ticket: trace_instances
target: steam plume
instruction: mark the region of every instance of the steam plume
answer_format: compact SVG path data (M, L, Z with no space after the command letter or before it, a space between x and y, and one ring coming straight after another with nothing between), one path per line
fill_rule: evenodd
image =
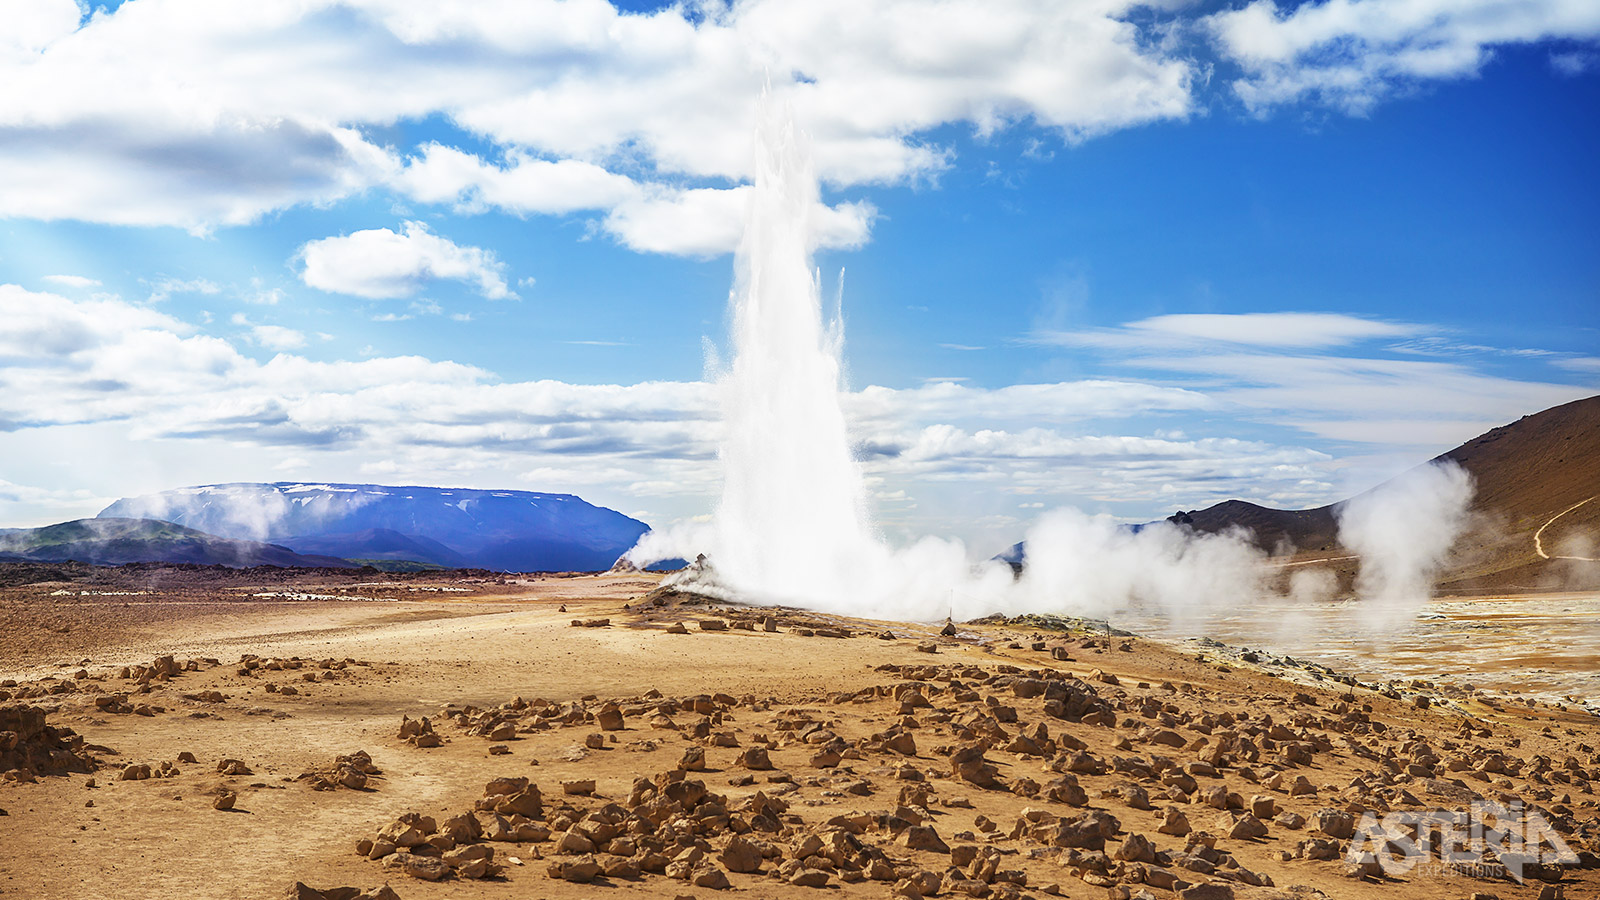
M1133 610L1162 614L1180 626L1263 595L1264 557L1243 532L1203 534L1163 522L1135 530L1067 508L1042 516L1026 534L1027 565L1019 578L1005 562L972 562L962 542L929 537L903 549L891 549L874 531L867 516L862 476L853 458L840 398L842 326L823 320L819 282L811 260L811 213L820 196L803 137L790 118L764 98L756 138L755 178L730 299L734 358L719 380L727 429L720 456L724 480L722 499L711 522L651 532L628 555L636 565L706 552L715 566L711 575L696 573L697 589L749 601L794 603L820 610L898 620L966 619L990 613L1054 612L1102 616ZM1426 597L1431 575L1459 526L1435 524L1465 505L1464 476L1441 469L1442 486L1426 476L1397 496L1373 495L1345 510L1352 548L1372 557L1363 577L1387 608L1401 598ZM1402 541L1388 535L1392 513L1400 513ZM1297 584L1300 593L1317 593L1326 584Z
M1394 627L1413 617L1432 594L1434 578L1465 525L1474 487L1469 473L1447 458L1413 470L1347 502L1338 509L1339 542L1361 556L1355 589L1371 614L1366 620L1369 625L1382 628Z

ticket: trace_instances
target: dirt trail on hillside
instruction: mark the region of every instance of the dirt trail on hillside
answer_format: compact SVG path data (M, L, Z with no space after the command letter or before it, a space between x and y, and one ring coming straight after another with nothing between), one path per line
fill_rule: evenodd
M1600 557L1590 557L1561 555L1553 556L1547 554L1543 547L1542 538L1544 531L1552 524L1569 513L1600 497L1598 495L1579 502L1557 514L1541 526L1534 534L1535 549L1538 556L1544 559L1561 559L1583 561L1600 561Z

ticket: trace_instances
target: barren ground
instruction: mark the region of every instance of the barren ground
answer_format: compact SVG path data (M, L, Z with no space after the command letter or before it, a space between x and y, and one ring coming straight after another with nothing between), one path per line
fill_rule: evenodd
M0 680L0 708L27 703L85 738L98 770L0 781L0 895L24 898L274 898L298 880L315 888L391 886L400 897L888 897L935 889L938 896L1185 896L1292 897L1537 897L1550 886L1424 871L1359 880L1316 851L1348 846L1329 811L1460 808L1475 797L1537 805L1574 852L1597 852L1600 720L1571 708L1498 701L1426 684L1350 686L1324 670L1297 668L1295 684L1225 655L1179 651L1151 641L1005 625L970 625L942 638L936 626L836 621L779 610L776 633L755 624L770 610L641 604L655 578L611 575L506 583L428 575L357 587L344 580L132 593L68 582L0 590ZM338 773L334 758L362 750L377 770L360 789L317 790L302 773ZM543 796L537 816L504 793L465 825L494 778L528 778ZM1547 873L1572 898L1600 896L1600 871L1574 866ZM442 745L425 749L400 738L401 717L428 718ZM369 860L356 845L387 836L430 843ZM493 878L465 877L475 845L492 849ZM140 682L138 669L167 654L181 671ZM255 597L273 592L400 599L330 600ZM411 811L433 819L407 836L395 819ZM1162 833L1171 809L1189 822L1189 834ZM124 768L144 764L157 777L120 781ZM564 794L563 783L594 780L593 793ZM706 618L755 627L703 632ZM232 811L212 808L219 791L237 794ZM240 760L250 773L219 774L223 759ZM605 730L608 702L622 715L621 729ZM461 830L514 829L496 841ZM603 873L588 882L579 879L589 858ZM571 620L599 618L611 625L573 628Z

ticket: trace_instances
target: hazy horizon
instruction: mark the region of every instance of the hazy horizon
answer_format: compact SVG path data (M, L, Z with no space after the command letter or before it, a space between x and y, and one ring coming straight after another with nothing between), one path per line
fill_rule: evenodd
M1056 506L1140 522L1234 498L1297 509L1343 499L1497 425L1600 391L1600 199L1592 163L1600 150L1600 15L1557 4L1435 3L1413 18L1386 19L1383 4L1210 3L1156 10L1132 4L956 3L918 11L896 3L617 8L602 2L462 8L334 2L303 8L143 0L23 3L0 41L0 326L0 528L90 517L115 499L204 483L302 481L568 492L663 528L704 520L718 496L720 419L708 375L729 360L727 301L748 192L752 110L765 83L810 137L821 182L816 259L826 308L839 301L846 326L844 408L876 522L893 542L927 533L1002 548Z

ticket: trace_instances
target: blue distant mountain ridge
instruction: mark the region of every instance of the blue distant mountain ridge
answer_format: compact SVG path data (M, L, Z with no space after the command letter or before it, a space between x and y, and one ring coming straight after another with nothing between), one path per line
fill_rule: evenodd
M649 528L644 523L569 494L406 486L280 482L223 484L183 488L114 502L98 515L102 518L140 518L166 521L225 538L269 542L302 554L365 560L408 560L455 568L473 567L504 571L595 571L609 569Z

